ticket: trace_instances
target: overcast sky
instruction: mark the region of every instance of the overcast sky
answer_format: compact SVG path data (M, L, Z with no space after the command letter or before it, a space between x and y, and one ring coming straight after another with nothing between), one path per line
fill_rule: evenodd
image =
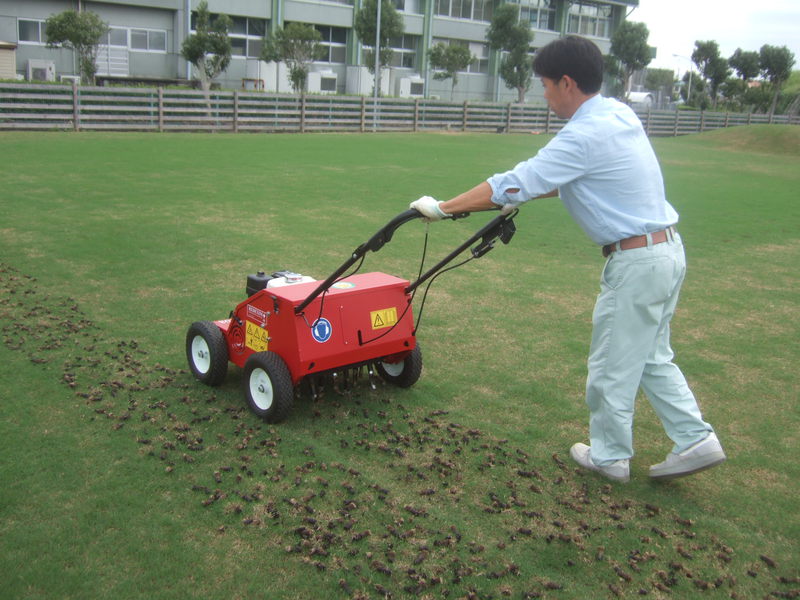
M800 0L639 0L639 7L629 12L628 20L646 23L650 33L649 45L657 47L657 56L649 66L676 70L682 73L688 69L695 41L713 40L718 42L721 56L728 58L738 48L750 51L758 51L762 45L787 46L795 57L794 70L800 70ZM674 53L688 58L674 57Z

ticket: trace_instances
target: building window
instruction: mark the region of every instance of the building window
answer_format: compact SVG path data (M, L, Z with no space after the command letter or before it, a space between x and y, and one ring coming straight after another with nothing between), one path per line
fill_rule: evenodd
M492 0L474 0L473 19L479 21L490 22L493 15L493 4Z
M403 35L399 37L391 39L389 43L393 53L391 64L392 67L415 68L419 36Z
M415 14L423 14L423 0L392 0L393 4L398 11L410 13Z
M487 44L481 43L470 42L469 47L470 51L477 60L476 60L468 67L467 72L474 73L483 73L485 74L489 72L489 49Z
M516 0L520 7L520 20L529 22L532 28L551 31L555 31L556 9L554 8L552 0Z
M590 36L604 38L610 37L611 12L613 8L609 5L599 5L588 3L579 3L570 5L568 27L568 32L586 36Z
M468 73L488 73L489 59L489 49L488 45L484 43L470 42L466 40L447 39L435 38L432 41L432 46L438 43L442 43L446 45L460 45L468 48L474 60L463 72Z
M126 48L134 51L151 52L166 52L167 48L167 32L164 30L152 30L132 28L110 27L109 32L105 34L101 40L101 45Z
M45 28L45 22L40 20L18 19L18 38L19 42L24 43L42 44L46 43Z
M490 21L492 13L492 5L491 0L435 0L434 11L434 15L463 19L482 21Z
M313 25L322 36L321 44L327 51L318 62L338 64L344 64L346 60L347 28L318 25Z
M130 29L130 46L132 50L166 52L166 31L154 30Z
M230 16L232 23L229 33L232 49L232 57L260 58L263 42L267 27L268 20L252 17ZM192 32L194 33L196 29L196 13L192 13ZM219 15L211 14L210 16L212 21Z

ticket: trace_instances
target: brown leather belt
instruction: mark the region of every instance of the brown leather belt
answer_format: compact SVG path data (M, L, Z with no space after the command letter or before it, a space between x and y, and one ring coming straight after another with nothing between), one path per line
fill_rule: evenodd
M619 249L624 250L639 248L647 246L647 235L641 235L628 238L619 241L602 247L602 252L604 257L608 257L612 253L617 250L617 245L619 245ZM669 226L666 229L650 233L653 244L663 243L673 239L676 233L674 226Z

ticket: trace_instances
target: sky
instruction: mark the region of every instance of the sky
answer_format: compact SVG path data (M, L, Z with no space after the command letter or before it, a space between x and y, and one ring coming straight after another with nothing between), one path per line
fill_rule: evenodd
M629 13L628 20L645 23L650 31L649 45L657 47L657 56L648 67L655 68L668 68L683 73L690 67L690 57L694 49L694 42L711 40L718 41L721 56L729 58L738 47L748 51L758 51L762 45L787 46L795 57L794 70L800 70L800 0L639 0L639 6Z

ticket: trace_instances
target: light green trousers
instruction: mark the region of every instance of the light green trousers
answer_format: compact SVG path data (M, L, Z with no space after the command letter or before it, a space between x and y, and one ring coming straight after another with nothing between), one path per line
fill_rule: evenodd
M601 276L601 290L594 309L592 342L589 355L586 400L590 413L590 440L592 461L599 466L605 466L617 460L630 458L634 455L632 432L635 400L639 387L643 389L674 445L673 452L680 452L706 437L713 428L703 420L697 403L681 371L672 361L674 354L670 346L670 321L674 313L686 269L684 250L679 234L673 240L641 248L614 252L608 257Z

